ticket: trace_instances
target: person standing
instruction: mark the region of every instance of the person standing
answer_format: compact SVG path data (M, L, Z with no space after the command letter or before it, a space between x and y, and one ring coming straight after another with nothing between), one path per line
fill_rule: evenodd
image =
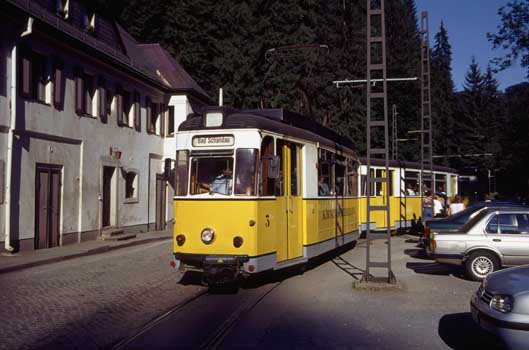
M465 205L462 201L461 196L457 194L454 198L450 205L449 210L450 208L450 215L456 214L457 213L465 209Z

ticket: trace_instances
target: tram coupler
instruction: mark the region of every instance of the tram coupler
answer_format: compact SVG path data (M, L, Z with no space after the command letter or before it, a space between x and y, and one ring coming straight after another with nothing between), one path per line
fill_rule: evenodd
M203 269L203 279L206 284L211 286L214 285L221 285L231 283L236 281L239 275L240 265L241 265L237 257L220 257L208 257L204 260Z

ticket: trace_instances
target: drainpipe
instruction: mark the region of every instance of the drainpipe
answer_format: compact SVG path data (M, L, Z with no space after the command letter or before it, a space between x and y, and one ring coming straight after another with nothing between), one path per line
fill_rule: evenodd
M17 83L18 43L15 43L11 51L11 78L10 115L10 123L8 133L7 160L6 168L6 194L5 217L5 250L11 253L15 250L11 244L10 236L11 226L11 193L12 171L13 146L14 142L14 131L16 130L17 108ZM34 19L29 16L27 23L26 30L19 36L22 38L32 33L32 28Z

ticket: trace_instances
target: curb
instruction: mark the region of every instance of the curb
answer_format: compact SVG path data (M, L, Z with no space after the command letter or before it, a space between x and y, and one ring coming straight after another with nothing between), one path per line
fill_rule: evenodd
M42 260L17 264L19 265L8 266L0 269L0 274L2 274L17 271L34 267L41 266L82 257L100 254L116 250L135 246L154 242L164 240L168 240L172 238L169 236L167 237L161 237L147 238L147 239L130 242L123 244L111 246L112 245L107 245L95 248L90 249L82 252L73 254L54 257L47 258Z

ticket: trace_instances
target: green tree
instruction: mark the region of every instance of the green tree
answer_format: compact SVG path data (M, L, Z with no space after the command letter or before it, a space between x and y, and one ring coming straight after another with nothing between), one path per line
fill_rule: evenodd
M435 41L431 56L431 70L432 112L432 126L434 150L434 155L446 155L443 159L443 165L449 165L450 156L456 152L455 148L459 141L454 126L454 115L455 109L454 102L454 84L452 78L452 67L451 69L452 55L451 47L448 37L448 33L442 21L441 23L440 30L435 36Z
M494 49L509 50L506 54L493 60L497 69L501 70L511 66L520 58L522 67L526 67L528 70L527 76L529 79L529 0L514 0L507 3L507 5L500 8L498 11L502 23L498 28L498 33L487 33L488 40L493 44Z

